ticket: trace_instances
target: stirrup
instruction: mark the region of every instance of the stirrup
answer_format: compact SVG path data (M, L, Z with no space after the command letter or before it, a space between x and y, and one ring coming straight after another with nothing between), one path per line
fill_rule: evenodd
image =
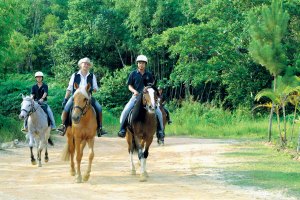
M28 132L28 128L22 128L21 131L24 132Z
M64 136L66 131L66 126L62 124L63 125L59 125L62 127L56 129L56 131L57 131L59 135Z
M100 127L97 131L97 136L100 137L103 135L107 134L107 132L101 128Z
M118 136L122 138L124 138L126 135L126 130L125 129L121 129L118 133Z

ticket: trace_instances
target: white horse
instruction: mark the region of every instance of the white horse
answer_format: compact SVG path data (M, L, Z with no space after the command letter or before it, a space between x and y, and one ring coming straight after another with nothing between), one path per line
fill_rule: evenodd
M51 128L48 124L48 120L47 115L38 103L34 101L31 97L27 96L25 97L22 93L23 102L22 100L21 108L21 112L19 116L19 118L25 120L28 116L28 127L29 145L31 153L31 162L34 166L36 163L36 161L32 152L34 141L37 146L37 158L39 162L39 167L41 167L42 166L41 161L41 155L42 151L44 148L46 149L45 154L45 162L49 161L47 149L48 140L50 140L50 134Z

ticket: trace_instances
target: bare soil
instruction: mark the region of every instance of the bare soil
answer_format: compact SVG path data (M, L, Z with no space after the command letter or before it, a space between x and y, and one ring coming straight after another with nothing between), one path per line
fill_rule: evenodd
M31 165L30 160L29 148L24 143L16 145L17 147L0 150L0 200L25 200L40 199L47 200L86 199L90 200L109 199L126 199L130 200L145 199L170 199L174 200L189 199L237 200L270 199L274 200L295 199L284 195L284 191L267 191L257 188L242 187L230 185L224 178L222 168L230 162L221 154L230 151L230 145L237 142L230 140L201 139L173 137L166 138L166 142L165 146L158 146L154 141L150 148L150 152L147 162L147 167L149 175L147 182L139 182L139 169L136 176L130 175L130 167L129 156L127 152L127 145L125 139L113 137L108 137L96 138L95 147L95 156L92 168L91 176L88 182L77 184L69 172L69 162L64 162L59 159L65 142L65 138L54 135L55 147L49 147L49 162L40 167ZM82 172L84 172L87 166L87 151L85 151L82 164Z

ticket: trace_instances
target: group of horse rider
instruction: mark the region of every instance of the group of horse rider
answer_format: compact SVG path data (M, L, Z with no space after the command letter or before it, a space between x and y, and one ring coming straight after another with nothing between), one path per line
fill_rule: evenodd
M48 86L43 81L44 76L42 72L36 72L35 74L36 84L31 87L31 95L33 99L43 105L47 114L49 115L51 130L58 130L62 136L65 134L66 128L69 124L68 116L73 105L73 95L75 91L74 83L84 87L89 84L91 85L90 93L96 92L99 88L98 88L96 76L92 73L88 72L92 66L92 62L86 57L79 60L78 63L80 70L71 76L62 105L63 111L61 117L62 123L58 129L56 129L55 121L51 109L47 104ZM132 96L122 112L120 118L120 129L117 136L124 138L126 134L127 118L131 110L134 106L138 95L143 92L145 86L153 85L155 81L153 75L146 68L148 61L147 57L144 55L139 55L136 59L137 69L131 72L128 78L127 83L129 91L132 92ZM97 134L99 138L106 133L102 128L102 107L96 99L92 97L91 103L96 112L97 122ZM162 113L158 106L155 111L159 124L157 128L157 136L159 140L163 141L165 136L164 131L163 120ZM164 103L164 99L162 92L162 88L158 88L158 96L162 104ZM163 107L167 115L167 121L170 125L171 122L168 110ZM28 131L27 124L27 120L24 120L24 127L21 131Z

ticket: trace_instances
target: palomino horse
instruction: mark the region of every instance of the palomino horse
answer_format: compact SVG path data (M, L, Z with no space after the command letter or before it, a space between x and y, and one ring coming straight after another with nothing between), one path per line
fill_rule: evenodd
M28 127L29 145L31 153L31 162L34 166L36 163L36 161L33 154L33 145L34 141L37 146L37 158L39 162L38 166L40 167L42 166L41 161L41 154L43 149L45 148L45 162L48 162L49 158L48 157L47 147L48 141L50 138L50 134L51 128L48 124L48 119L47 115L38 103L34 101L31 97L22 95L23 100L21 106L21 112L19 116L20 119L26 119L28 116Z
M89 92L91 86L89 84L85 87L80 87L75 82L74 86L76 90L74 94L74 103L72 113L72 126L67 127L66 133L67 139L67 143L66 143L62 158L66 161L71 157L71 163L70 161L71 169L71 176L75 176L74 155L76 149L76 159L77 163L76 178L76 183L82 183L82 178L81 171L80 167L84 149L87 142L89 149L89 161L87 170L83 177L83 181L88 181L90 176L92 161L94 157L94 138L96 134L97 125L96 116L95 112L91 104L91 95Z
M140 173L141 171L140 177L140 181L146 181L148 176L146 169L146 160L148 156L149 152L149 148L153 140L153 137L156 131L157 127L157 121L155 112L157 100L157 94L155 90L151 87L145 87L142 94L137 97L137 100L133 109L132 114L129 118L129 126L126 131L126 138L128 145L128 151L130 155L131 167L131 174L135 176L136 172L135 167L133 161L133 152L136 151L138 152L138 157L141 165Z

